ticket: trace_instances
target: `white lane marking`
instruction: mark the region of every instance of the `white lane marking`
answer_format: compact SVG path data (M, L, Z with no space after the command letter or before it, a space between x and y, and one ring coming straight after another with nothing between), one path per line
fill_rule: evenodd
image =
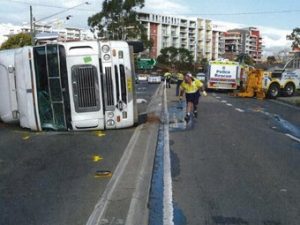
M300 139L290 134L286 133L285 135L292 139L292 140L296 141L300 143Z
M143 99L136 99L136 103L139 104L143 103L147 103L147 100Z
M225 100L220 101L223 103L227 103L227 101Z
M164 160L163 164L164 170L164 175L163 179L164 183L163 198L163 225L174 225L173 218L173 199L172 188L171 167L170 155L169 136L169 115L167 105L167 100L166 89L165 87L164 94L164 111L166 120L164 124Z
M220 99L222 97L217 96L214 98Z
M225 104L228 106L232 106L233 105L229 103Z
M108 183L102 195L95 206L94 209L87 222L86 225L96 225L100 224L100 220L101 220L108 205L119 182L120 182L121 178L124 173L125 169L128 164L129 160L132 156L134 148L134 147L140 136L142 128L145 126L141 125L136 128L125 150L119 163L118 164L112 177Z
M235 108L235 110L241 112L245 112L245 110L239 108Z

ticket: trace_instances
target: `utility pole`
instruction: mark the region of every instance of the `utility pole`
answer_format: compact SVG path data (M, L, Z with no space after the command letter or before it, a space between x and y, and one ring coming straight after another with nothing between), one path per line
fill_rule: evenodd
M34 45L35 26L35 24L44 20L48 19L52 17L68 11L73 9L82 5L89 5L90 3L86 1L86 2L81 3L72 7L64 9L56 13L50 15L46 17L36 20L35 19L33 16L32 10L32 6L30 4L30 30L32 41L32 45ZM69 15L68 14L67 19L70 19L71 15Z
M34 37L33 22L33 16L32 11L32 7L30 4L30 27L31 41L32 45L34 45Z

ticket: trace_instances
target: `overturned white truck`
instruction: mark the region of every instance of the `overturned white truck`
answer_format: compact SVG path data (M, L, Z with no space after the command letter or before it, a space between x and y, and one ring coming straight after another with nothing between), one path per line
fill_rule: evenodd
M115 129L132 126L137 120L137 111L134 87L134 71L129 44L122 41L89 41L87 42L74 42L50 44L38 46L31 46L10 50L0 51L0 119L6 123L19 123L21 127L37 131L46 130L84 130Z

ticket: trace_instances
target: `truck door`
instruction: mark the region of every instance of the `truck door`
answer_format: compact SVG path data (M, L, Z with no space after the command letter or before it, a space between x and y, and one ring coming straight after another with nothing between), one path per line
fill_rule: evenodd
M70 104L68 88L68 80L66 64L65 51L63 46L56 44L52 44L50 45L40 46L34 47L33 51L37 96L39 117L42 129L57 130L65 130L70 128Z

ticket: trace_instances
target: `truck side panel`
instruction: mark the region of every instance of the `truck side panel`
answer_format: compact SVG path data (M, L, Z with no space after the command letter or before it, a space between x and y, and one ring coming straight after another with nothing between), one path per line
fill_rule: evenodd
M11 50L7 50L3 51L0 52L0 110L0 118L3 122L10 123L14 123L19 121L18 112L17 114L18 108L17 96L16 92L15 71L15 58L14 60L15 49Z
M18 94L17 92L19 108L20 126L23 127L28 128L32 130L41 130L40 124L38 116L38 110L36 102L37 102L36 96L34 72L33 68L32 55L32 47L24 47L17 50L15 55L16 69L16 76Z

